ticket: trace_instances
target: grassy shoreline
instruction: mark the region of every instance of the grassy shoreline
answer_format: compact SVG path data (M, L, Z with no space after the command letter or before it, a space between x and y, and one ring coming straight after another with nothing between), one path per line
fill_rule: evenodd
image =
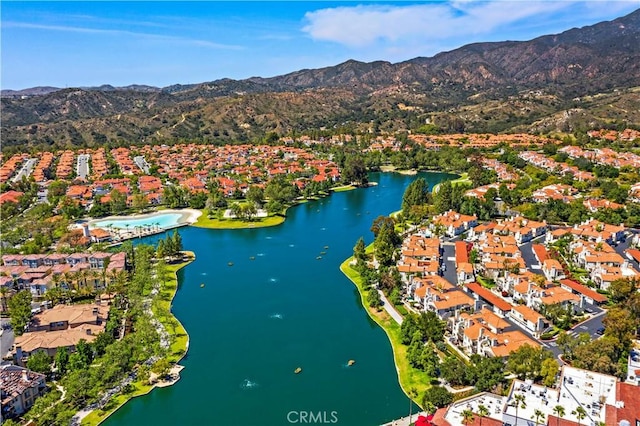
M175 264L167 265L167 268L171 273L170 279L161 286L160 305L167 308L171 317L157 317L169 334L174 334L176 338L169 350L168 360L173 363L177 363L186 355L189 344L189 337L184 327L171 311L170 306L177 291L178 284L177 271L188 265L195 260L195 253L190 251L184 251L188 260ZM96 426L100 424L130 400L136 397L148 394L156 387L156 384L149 385L141 380L137 380L130 385L135 389L131 392L126 394L119 394L113 397L111 401L105 406L106 410L94 410L82 419L81 425L86 426ZM175 321L176 325L175 330L170 321Z
M471 181L468 176L468 172L464 172L456 179L450 181L452 185L471 183ZM439 190L438 189L441 184L439 183L432 188L432 193L436 194L435 193Z
M356 287L360 295L362 304L365 308L368 314L385 332L391 344L399 383L403 391L409 398L413 399L410 394L411 389L417 390L417 395L422 395L431 385L432 378L427 374L412 367L407 359L407 349L409 348L401 343L401 327L384 310L379 311L368 306L365 298L365 294L362 284L362 280L358 272L349 265L353 258L352 256L343 262L340 266L341 271ZM413 401L420 406L421 401Z
M234 219L227 219L209 218L205 211L203 210L203 214L198 217L197 221L190 225L194 227L212 229L246 229L267 227L280 225L285 221L286 217L285 213L256 219L252 221L245 221Z

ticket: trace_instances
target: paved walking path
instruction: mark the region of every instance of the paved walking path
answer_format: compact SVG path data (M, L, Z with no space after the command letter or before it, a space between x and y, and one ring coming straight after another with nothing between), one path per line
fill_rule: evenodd
M378 290L380 297L383 302L383 307L397 323L401 325L403 321L403 319L402 315L398 312L396 310L393 306L393 304L389 301L381 290Z

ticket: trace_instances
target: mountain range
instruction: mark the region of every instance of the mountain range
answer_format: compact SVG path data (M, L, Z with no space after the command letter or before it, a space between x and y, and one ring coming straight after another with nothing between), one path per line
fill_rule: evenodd
M352 60L331 67L304 70L269 78L254 77L243 80L223 79L199 84L175 85L162 88L141 85L59 89L50 87L2 91L2 144L95 145L109 140L152 141L194 139L199 140L242 141L260 138L270 131L280 134L326 129L337 131L384 131L415 130L428 122L441 131L568 131L602 125L640 125L640 9L624 17L529 40L470 44L451 51L398 63L380 61L365 63Z

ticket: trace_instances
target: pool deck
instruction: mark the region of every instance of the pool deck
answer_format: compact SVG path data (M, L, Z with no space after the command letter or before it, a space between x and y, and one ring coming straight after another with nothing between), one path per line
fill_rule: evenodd
M180 214L181 216L176 224L164 227L134 228L130 229L110 228L101 228L109 231L113 237L112 241L117 244L121 243L122 241L163 233L169 230L189 225L196 222L198 217L203 213L201 211L193 209L166 209L150 213L138 214L124 216L112 216L96 219L89 219L83 222L88 224L90 229L100 228L93 225L96 223L111 220L122 220L120 221L146 219L168 214ZM82 226L82 222L75 225L78 227Z

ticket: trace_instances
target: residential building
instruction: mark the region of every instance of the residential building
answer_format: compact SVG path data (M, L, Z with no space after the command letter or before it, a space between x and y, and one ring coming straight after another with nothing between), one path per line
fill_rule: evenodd
M46 391L45 375L27 369L16 365L0 365L0 381L1 419L9 419L22 414L32 407L36 399Z

